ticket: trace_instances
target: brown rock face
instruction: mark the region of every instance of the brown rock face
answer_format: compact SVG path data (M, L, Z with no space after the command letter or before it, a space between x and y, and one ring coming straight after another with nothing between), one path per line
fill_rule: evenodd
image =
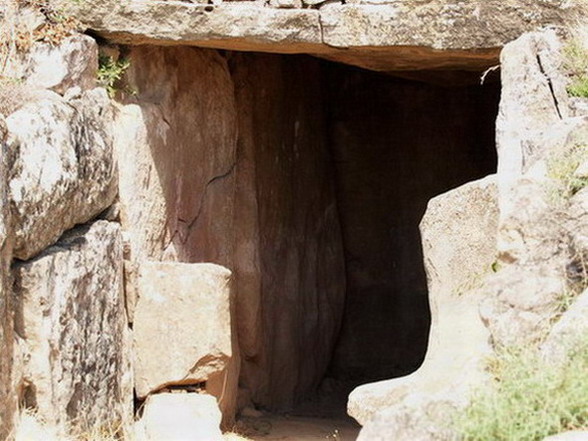
M252 391L255 402L270 407L287 407L316 387L327 367L340 323L345 283L341 242L331 168L328 156L320 87L320 61L297 58L292 62L277 56L236 55L230 73L226 60L216 52L184 48L145 48L132 49L130 82L138 91L137 103L122 106L119 115L120 130L116 138L120 171L121 218L131 244L131 258L219 263L233 270L236 276L237 312L234 319L244 357L242 382ZM227 394L235 396L238 368L230 367Z
M120 171L121 220L130 240L132 259L136 260L144 258L188 262L208 261L228 266L232 263L232 236L237 130L233 86L224 58L214 52L188 48L146 48L134 48L130 54L131 64L129 75L131 85L137 92L137 104L124 105L119 112L115 141Z
M320 81L321 71L319 61L303 57L283 57L267 55L235 55L231 62L235 84L240 118L238 155L239 185L237 212L237 262L239 336L243 350L243 381L252 391L255 402L274 408L290 407L317 387L327 368L340 326L345 290L345 279L342 243L335 197L334 177L327 141L324 108L325 103Z
M116 122L115 149L119 165L121 220L128 243L128 267L145 259L188 263L210 262L233 268L234 211L237 126L233 85L225 59L216 52L187 48L173 48L137 47L129 55L132 62L128 77L132 88L137 91L137 97L119 108ZM232 330L233 356L227 368L228 373L207 382L213 394L224 397L221 404L225 425L230 425L235 411L239 367L236 330ZM231 326L237 326L234 319Z

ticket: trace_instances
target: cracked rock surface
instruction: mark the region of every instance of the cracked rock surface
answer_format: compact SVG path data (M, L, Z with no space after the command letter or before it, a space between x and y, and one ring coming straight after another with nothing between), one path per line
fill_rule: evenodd
M449 2L442 0L398 0L391 2L350 2L343 4L328 2L316 9L286 8L277 9L255 2L225 2L217 6L180 2L170 2L150 0L90 0L72 6L74 14L89 28L113 42L129 44L162 44L189 45L224 49L289 53L308 53L378 71L414 69L451 68L481 70L497 64L500 48L524 33L544 26L562 24L576 13L580 0L565 3L561 0L542 2L531 0L516 1L484 0L461 2Z

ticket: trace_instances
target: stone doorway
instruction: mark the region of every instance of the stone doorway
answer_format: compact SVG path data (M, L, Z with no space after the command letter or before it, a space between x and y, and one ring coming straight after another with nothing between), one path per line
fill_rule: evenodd
M126 102L120 118L141 118L135 144L121 138L120 169L134 172L121 175L121 200L129 209L124 220L135 249L152 260L217 263L232 270L235 288L234 334L235 358L221 385L221 408L229 420L235 410L247 407L277 413L344 415L348 391L360 384L405 375L417 369L425 354L430 320L418 225L431 197L496 171L494 128L500 91L497 77L480 86L481 72L433 71L375 72L300 55L268 54L179 47L136 46L129 49L129 86L138 92Z

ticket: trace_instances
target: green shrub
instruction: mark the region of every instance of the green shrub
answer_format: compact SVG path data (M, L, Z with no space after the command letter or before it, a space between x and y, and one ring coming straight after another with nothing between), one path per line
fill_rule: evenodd
M565 63L565 68L569 73L571 80L567 88L568 94L575 97L581 97L588 98L588 48L585 47L585 38L577 37L568 43L564 50Z
M522 350L502 350L491 365L495 380L492 386L475 393L469 407L455 419L456 428L464 441L539 441L548 436L569 430L588 429L588 374L588 346L586 344L571 355L565 366L550 365L543 361L536 351Z
M113 97L119 88L119 84L123 77L126 71L130 66L130 62L126 59L123 58L116 60L112 57L104 55L100 55L99 59L98 80L99 84L107 90L109 96Z
M584 75L586 76L581 76L572 81L572 82L567 88L568 93L570 96L577 97L588 98L588 75Z

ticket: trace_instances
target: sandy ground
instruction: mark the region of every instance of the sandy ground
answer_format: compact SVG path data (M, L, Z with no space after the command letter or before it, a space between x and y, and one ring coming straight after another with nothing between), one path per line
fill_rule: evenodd
M349 419L316 418L306 417L269 415L253 418L248 417L242 418L239 422L239 431L245 440L258 441L324 441L328 440L333 441L355 441L358 435L360 427Z
M227 438L226 441L355 441L359 433L360 427L346 412L347 399L349 394L355 385L326 379L314 396L295 408L289 414L271 414L251 409L244 411L236 426L235 431L243 437Z

